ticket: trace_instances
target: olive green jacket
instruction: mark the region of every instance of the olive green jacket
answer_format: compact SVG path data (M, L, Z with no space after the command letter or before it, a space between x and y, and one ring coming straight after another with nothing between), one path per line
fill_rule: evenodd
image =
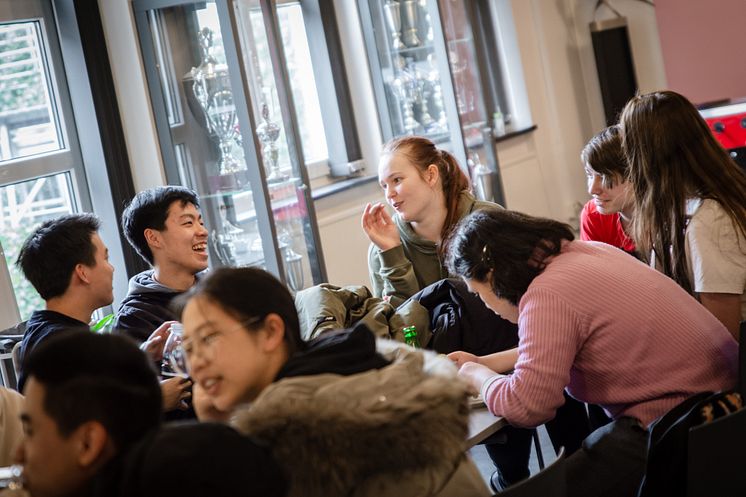
M425 239L416 234L410 223L401 220L399 216L395 214L394 219L398 227L402 245L382 252L374 243L369 246L368 263L373 296L385 298L393 305L397 307L410 297L425 287L449 276L438 253L438 247L434 242ZM459 220L478 209L501 207L498 204L477 200L469 191L462 191L458 206Z
M416 301L395 309L389 302L371 295L370 290L363 286L352 286L340 287L329 284L321 284L300 291L296 294L295 303L299 314L301 335L304 340L309 340L317 337L326 331L348 328L357 323L363 323L378 337L404 341L402 329L407 326L415 326L422 346L426 345L430 335L428 311Z

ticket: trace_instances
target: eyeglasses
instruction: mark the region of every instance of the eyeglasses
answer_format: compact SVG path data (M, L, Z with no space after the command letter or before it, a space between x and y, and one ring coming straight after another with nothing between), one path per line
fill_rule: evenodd
M251 328L265 320L266 316L262 316L239 322L236 326L224 331L213 329L201 335L196 336L194 339L184 339L180 345L180 351L185 359L185 367L188 373L191 371L191 362L196 358L198 354L205 360L212 361L215 356L215 344L219 342L222 337L243 328Z

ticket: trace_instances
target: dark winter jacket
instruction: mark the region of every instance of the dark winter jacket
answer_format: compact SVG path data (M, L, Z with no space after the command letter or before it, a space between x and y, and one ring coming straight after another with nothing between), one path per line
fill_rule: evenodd
M89 331L89 325L66 315L54 311L44 310L34 311L26 324L26 327L20 348L19 355L21 362L21 367L18 382L18 391L22 393L25 382L25 374L23 367L27 354L31 353L34 348L51 336L59 333L71 331Z
M94 478L91 495L97 497L281 497L286 495L287 484L285 476L266 449L226 425L208 423L169 425L148 435L107 464Z
M432 335L426 347L443 354L459 350L478 355L486 355L516 347L518 343L518 327L489 310L477 296L469 292L464 282L456 279L445 279L428 286L410 298L402 307L406 306L409 301L416 301L427 310L430 316L430 328Z
M120 305L113 326L115 331L131 337L139 343L144 342L156 328L164 322L177 319L170 307L171 301L183 292L176 291L157 282L153 277L153 269L139 273L130 279L128 293Z

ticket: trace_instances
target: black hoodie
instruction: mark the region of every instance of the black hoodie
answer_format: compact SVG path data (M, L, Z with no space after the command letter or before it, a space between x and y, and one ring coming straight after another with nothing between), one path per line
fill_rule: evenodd
M170 307L171 302L174 298L182 293L161 284L155 280L152 269L139 273L130 279L128 293L120 305L113 325L113 329L134 339L139 343L146 341L152 332L164 322L178 319Z

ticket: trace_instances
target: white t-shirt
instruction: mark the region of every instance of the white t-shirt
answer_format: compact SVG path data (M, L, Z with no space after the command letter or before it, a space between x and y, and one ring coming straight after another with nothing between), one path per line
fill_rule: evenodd
M741 294L741 319L746 321L746 239L742 237L729 216L718 202L710 199L695 198L687 201L687 215L691 216L686 231L686 253L689 269L690 280L694 291L698 293Z

